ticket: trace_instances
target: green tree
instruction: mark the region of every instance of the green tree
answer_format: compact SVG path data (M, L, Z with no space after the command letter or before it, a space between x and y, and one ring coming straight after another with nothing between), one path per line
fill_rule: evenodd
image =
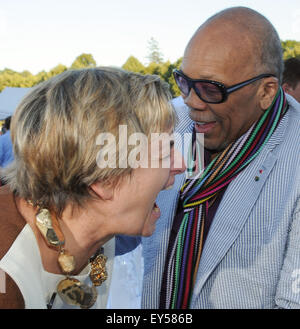
M49 78L57 75L67 70L67 67L65 65L59 64L53 68L49 71L47 75Z
M33 77L31 73L27 71L24 71L20 73L19 73L7 68L2 71L1 70L0 89L2 90L6 87L30 87L32 83Z
M170 86L170 90L174 98L180 95L180 91L175 81L173 74L173 70L175 69L179 69L181 65L182 61L182 57L172 64L170 62L162 78L167 82L168 82Z
M154 62L150 62L148 66L145 69L145 74L151 74L158 75L162 77L162 64L159 64Z
M22 72L17 72L11 69L7 68L0 70L0 92L6 87L31 87L41 82L48 80L48 79L65 71L69 68L62 64L59 64L53 68L48 72L44 70L35 75L31 74L29 71L25 70ZM96 62L91 54L83 54L78 56L72 64L71 68L74 69L89 67L96 67Z
M150 64L152 62L158 64L164 63L163 62L163 55L161 51L160 50L158 42L152 37L151 38L148 42L148 54L147 58Z
M285 60L292 57L299 57L300 55L300 43L299 41L291 40L287 40L285 41L281 41L282 46L283 50L283 56L284 60Z
M42 71L40 71L35 77L35 84L37 84L47 80L49 78L48 73L44 70Z
M165 81L169 84L171 93L172 93L173 97L179 96L180 92L174 79L173 75L173 71L175 68L179 69L182 62L182 58L179 58L176 62L172 63L168 61L160 63L150 62L148 66L143 66L134 56L130 56L122 67L124 69L134 72L139 72L143 74L154 74L159 75L161 79Z
M140 73L144 73L145 72L145 68L143 64L135 57L134 56L130 56L127 60L123 65L122 67L123 69L128 71Z
M73 69L78 69L85 68L96 67L96 62L91 54L89 54L83 53L75 59L70 68Z

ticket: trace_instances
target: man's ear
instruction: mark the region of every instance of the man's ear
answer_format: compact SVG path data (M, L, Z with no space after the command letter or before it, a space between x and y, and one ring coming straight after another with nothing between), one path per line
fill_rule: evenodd
M97 196L103 200L112 200L114 193L114 189L112 185L108 183L105 184L99 181L96 182L90 185L90 188Z
M284 92L289 93L291 89L291 86L287 83L286 82L282 84L282 89L283 87Z
M267 110L270 106L271 105L278 90L278 79L275 77L269 77L264 79L262 84L261 84L259 89L258 92L260 105L262 110Z

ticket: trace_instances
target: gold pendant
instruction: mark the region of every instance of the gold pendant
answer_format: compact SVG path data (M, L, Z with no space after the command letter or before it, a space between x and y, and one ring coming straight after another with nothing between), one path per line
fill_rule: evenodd
M85 309L89 308L93 306L97 298L97 289L93 286L89 286L85 284L82 284L79 280L72 278L67 277L67 278L59 282L57 287L57 291L61 299L66 303L70 305L79 306Z
M75 269L76 264L75 259L73 255L71 255L63 249L60 252L58 259L58 262L61 269L63 273L68 274L74 271Z

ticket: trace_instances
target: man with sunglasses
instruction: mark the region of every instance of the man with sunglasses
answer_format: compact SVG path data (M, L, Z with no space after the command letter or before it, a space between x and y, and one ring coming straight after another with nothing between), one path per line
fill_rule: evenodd
M187 45L180 70L174 70L174 77L182 95L174 102L179 118L176 132L182 134L191 133L190 150L186 156L188 175L177 176L173 189L161 192L157 201L162 214L153 237L143 239L144 259L144 279L142 307L147 308L177 309L198 308L300 308L300 105L280 89L283 67L281 43L277 33L269 21L256 11L243 7L233 7L225 10L213 16L200 26ZM204 136L204 167L201 171L201 161L197 133Z

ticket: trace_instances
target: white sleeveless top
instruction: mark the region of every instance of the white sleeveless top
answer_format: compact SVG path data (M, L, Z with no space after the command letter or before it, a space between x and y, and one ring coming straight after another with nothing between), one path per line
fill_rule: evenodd
M0 261L0 268L12 278L22 293L24 300L26 309L46 309L52 295L56 290L57 284L67 276L63 275L53 274L44 270L42 263L38 246L34 233L28 224L26 224L6 254ZM108 274L108 278L101 286L97 287L98 295L96 302L91 308L95 309L106 308L113 267L113 263L115 252L115 239L113 238L103 245L104 253L107 258L106 266ZM90 264L78 275L73 277L88 285L92 285L89 278ZM80 307L65 304L57 293L52 308L73 308L77 309Z

